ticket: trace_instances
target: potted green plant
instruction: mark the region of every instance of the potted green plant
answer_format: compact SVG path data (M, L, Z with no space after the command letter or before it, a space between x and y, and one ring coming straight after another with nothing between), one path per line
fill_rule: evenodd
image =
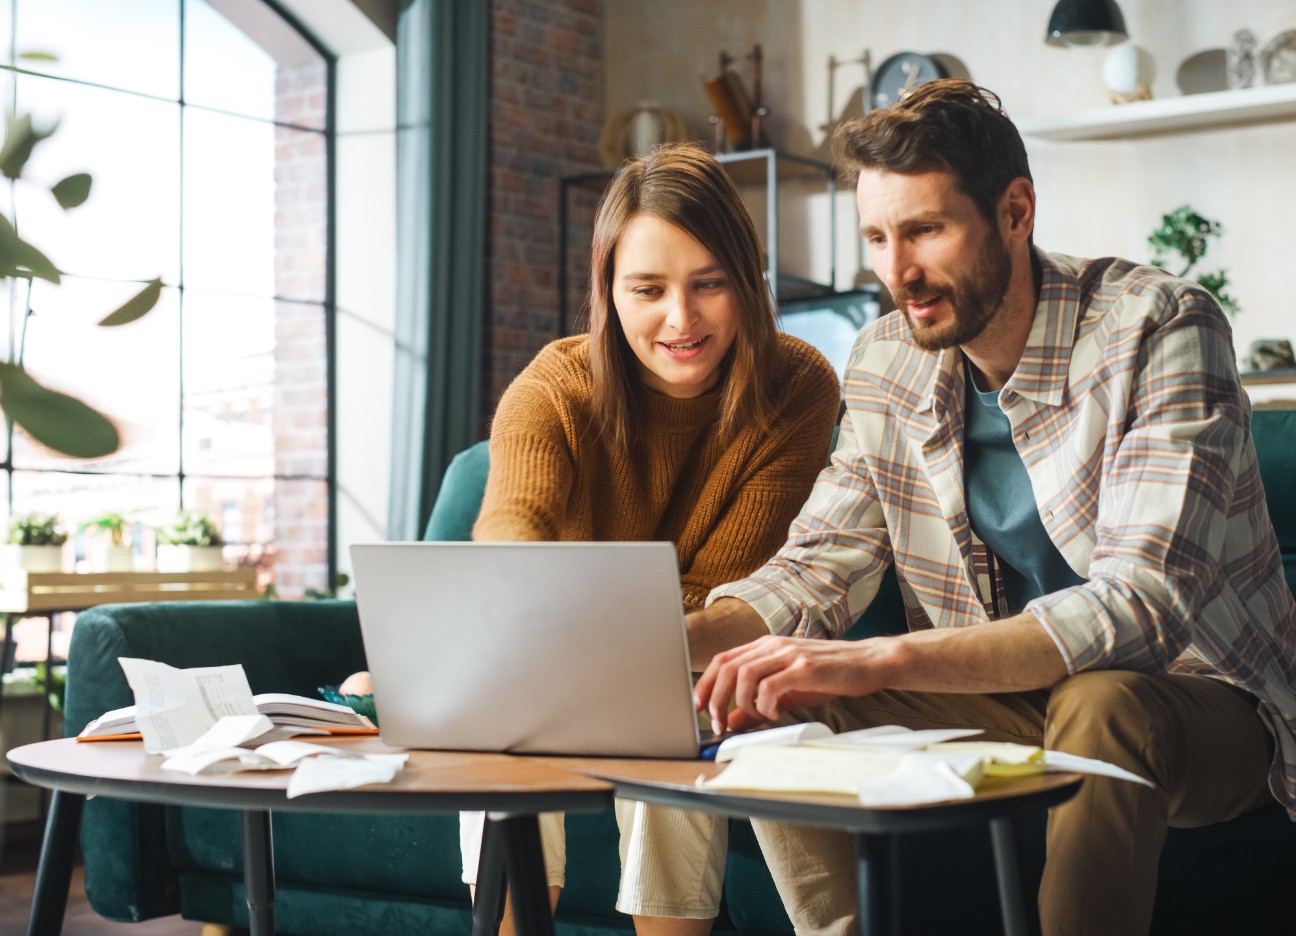
M1168 214L1162 216L1161 223L1148 237L1148 242L1155 252L1151 264L1165 269L1168 256L1177 255L1182 265L1176 275L1186 277L1207 252L1210 240L1222 236L1223 228L1219 222L1202 216L1186 203ZM1204 272L1196 276L1195 281L1215 297L1225 312L1232 316L1241 311L1237 301L1227 290L1229 283L1227 272L1222 269L1212 272Z
M214 520L203 511L181 511L171 525L158 530L157 565L158 572L215 571L223 568L223 538Z
M133 553L126 534L131 523L124 512L113 510L109 510L97 517L82 522L78 529L82 531L93 530L99 532L98 541L89 552L91 566L95 571L106 572L133 571L134 566Z
M67 534L61 527L56 515L34 512L11 517L8 538L4 551L6 566L26 569L31 572L57 572L62 570L63 545L67 539Z

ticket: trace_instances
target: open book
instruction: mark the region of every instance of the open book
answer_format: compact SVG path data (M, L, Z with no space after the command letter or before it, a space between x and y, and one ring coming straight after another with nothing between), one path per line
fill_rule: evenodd
M241 665L179 669L158 662L128 658L119 659L135 694L137 704L111 711L88 723L77 738L84 741L131 739L143 736L150 751L160 751L183 746L193 742L224 716L264 715L275 726L298 734L377 734L377 728L370 719L346 706L308 697L279 693L252 695Z
M319 730L332 734L377 734L377 728L370 719L346 706L296 695L279 693L264 693L253 696L253 702L257 711L270 719L275 725ZM132 705L108 712L87 724L78 736L78 740L115 740L140 737L140 728L136 721L136 707Z

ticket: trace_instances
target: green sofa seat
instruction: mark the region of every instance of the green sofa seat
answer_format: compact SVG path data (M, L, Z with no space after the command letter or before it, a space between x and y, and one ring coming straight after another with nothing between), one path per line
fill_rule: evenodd
M91 718L132 701L116 658L137 655L184 667L242 662L254 690L308 694L366 665L354 604L350 601L296 602L252 601L105 606L86 612L77 621L69 654L66 731L73 735ZM468 893L460 878L456 816L379 817L292 813L274 816L278 931L299 936L384 936L401 933L469 933ZM245 926L239 817L228 811L138 805L98 798L86 802L81 836L88 898L97 912L116 920L139 920L179 912L192 919ZM1153 933L1163 935L1290 932L1293 924L1285 893L1296 876L1296 827L1276 803L1228 823L1201 829L1171 829L1163 856ZM897 842L902 927L905 934L1000 933L989 838L982 828L901 837ZM568 816L568 882L557 911L556 928L564 936L608 936L631 931L630 920L613 909L618 874L616 821L608 813ZM733 821L718 933L791 934L788 922L747 822ZM1296 474L1296 412L1257 411L1253 426L1289 582L1296 573L1296 500L1289 482ZM478 510L487 466L485 442L458 455L448 470L426 533L429 539L466 539ZM895 631L904 617L893 572L851 637ZM1043 817L1022 836L1027 873L1038 877L1043 859Z

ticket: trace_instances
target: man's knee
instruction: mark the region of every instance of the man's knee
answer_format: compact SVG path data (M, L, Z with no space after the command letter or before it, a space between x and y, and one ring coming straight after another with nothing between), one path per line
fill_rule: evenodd
M1060 682L1050 693L1045 724L1045 747L1087 757L1094 757L1130 767L1144 762L1157 734L1157 727L1165 723L1160 713L1165 701L1156 681L1166 677L1124 670L1100 670L1076 674Z

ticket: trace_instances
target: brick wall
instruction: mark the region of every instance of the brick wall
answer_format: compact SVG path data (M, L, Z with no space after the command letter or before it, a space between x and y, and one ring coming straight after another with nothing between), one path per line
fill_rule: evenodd
M326 267L326 142L323 135L277 126L275 182L275 294L295 301L276 302L274 406L275 471L276 475L324 477L327 469L327 374L324 306ZM306 588L323 589L327 584L327 489L324 481L276 480L273 502L274 548L265 565L273 564L273 581L282 597L300 597ZM326 113L326 71L323 63L278 70L276 86L276 119L306 127L323 127Z
M490 191L483 431L502 389L545 343L558 335L559 180L565 176L599 170L598 140L604 117L602 51L602 0L492 0L491 33ZM568 286L573 309L583 296L583 274ZM592 212L592 203L585 203L580 211Z

